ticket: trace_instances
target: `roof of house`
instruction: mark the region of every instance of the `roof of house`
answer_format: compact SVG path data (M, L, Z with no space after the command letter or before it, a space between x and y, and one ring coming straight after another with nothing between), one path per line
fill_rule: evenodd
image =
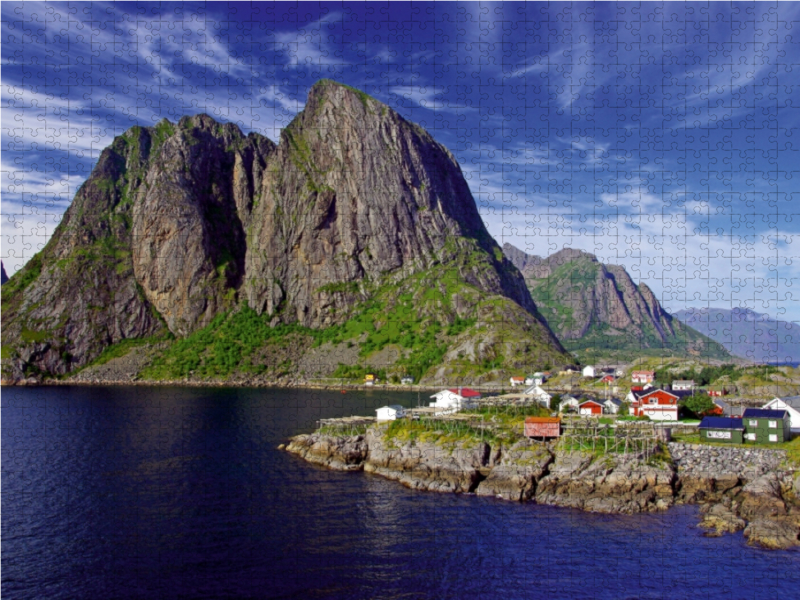
M789 397L783 397L775 398L772 400L780 400L789 406L797 410L800 410L800 396L791 396Z
M694 380L674 380L671 385L694 385Z
M636 374L643 375L655 375L655 371L649 370L636 370L632 372L632 375L638 375Z
M783 419L787 415L787 411L783 410L772 410L762 409L748 408L744 411L743 418L770 418Z
M700 423L699 428L704 429L733 429L742 430L744 429L742 419L738 418L720 417L704 417Z
M678 395L678 393L667 391L660 388L655 388L657 389L648 390L639 397L644 397L656 394L656 393L661 392L668 395L678 398L682 397Z
M593 403L599 406L602 406L602 403L597 400L591 399L586 399L580 403L581 406L588 403Z
M473 389L464 387L460 389L449 389L450 392L457 394L464 398L476 397L480 397L482 395Z
M609 403L609 402L617 406L621 406L622 402L622 401L616 398L609 398L603 403Z
M524 393L526 395L549 395L545 390L538 385L533 385L525 390Z
M525 377L511 377L511 380L516 381L524 381L525 379Z
M525 419L525 423L560 423L561 419L558 417L528 417Z

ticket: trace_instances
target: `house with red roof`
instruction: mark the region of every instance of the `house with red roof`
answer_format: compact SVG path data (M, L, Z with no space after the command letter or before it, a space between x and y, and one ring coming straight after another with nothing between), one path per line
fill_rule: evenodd
M474 400L481 397L480 393L472 389L461 387L457 388L443 390L431 396L434 401L428 405L436 410L434 411L444 414L453 413L463 409L471 408L475 406Z
M631 381L634 385L638 383L641 384L652 383L655 379L655 372L651 370L638 370L632 372L631 377Z

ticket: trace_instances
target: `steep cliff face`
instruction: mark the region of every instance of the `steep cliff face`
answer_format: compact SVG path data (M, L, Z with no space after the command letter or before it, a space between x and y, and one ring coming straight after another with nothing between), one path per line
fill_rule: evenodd
M267 159L275 148L271 141L259 135L244 136L233 124L221 125L206 115L181 119L177 126L162 125L169 135L160 148L157 159L143 164L142 183L136 187L132 213L132 256L135 275L147 299L161 314L171 332L181 337L209 323L216 314L233 307L235 296L231 291L239 288L244 278L246 249L245 226L250 217L255 189L261 185Z
M422 351L423 340L437 349L424 363L458 361L468 354L473 363L495 368L538 362L554 364L568 360L557 340L540 318L522 276L487 233L455 158L426 132L360 91L324 79L311 89L305 110L282 132L279 144L203 115L182 118L176 125L164 120L153 128L133 127L104 151L47 246L3 287L3 377L65 373L94 361L106 347L128 339L188 337L202 333L201 340L179 346L190 354L171 375L184 377L211 361L229 374L244 352L255 355L259 340L241 338L243 330L264 332L263 325L283 324L316 330L338 326L336 338L361 344L360 361L392 342L402 358ZM461 351L445 356L448 340L457 341ZM406 325L408 336L383 334Z
M728 353L720 345L676 320L663 309L655 295L644 283L636 285L622 266L601 264L594 255L573 249L564 249L546 258L528 255L506 243L503 250L522 272L533 298L550 326L568 349L619 352L662 349L684 354L716 358L729 358Z
M501 293L532 313L535 309L520 275L505 262L494 240L488 235L455 158L420 127L408 122L388 107L358 91L325 80L312 87L305 110L282 132L279 147L267 170L253 215L246 262L248 303L257 311L270 314L286 311L282 318L316 328L342 319L360 296L360 291L329 293L330 285L352 282L375 282L388 274L394 282L439 263L447 263L464 254L477 254L478 260L462 269L458 276L487 293Z

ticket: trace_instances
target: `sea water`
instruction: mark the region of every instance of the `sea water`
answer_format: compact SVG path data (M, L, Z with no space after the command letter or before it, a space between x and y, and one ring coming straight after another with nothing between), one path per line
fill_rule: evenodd
M391 598L762 599L800 598L800 550L766 551L748 547L741 533L717 538L703 537L695 507L677 507L658 515L604 515L472 496L416 492L371 474L332 472L275 449L293 435L314 430L317 418L374 414L374 408L387 404L417 405L418 394L265 389L141 387L39 387L2 390L2 598Z

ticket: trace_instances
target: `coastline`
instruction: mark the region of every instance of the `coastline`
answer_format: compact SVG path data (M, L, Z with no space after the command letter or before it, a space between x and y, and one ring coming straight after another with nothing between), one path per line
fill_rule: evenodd
M379 424L368 427L363 435L342 435L317 432L295 436L279 448L306 461L333 470L372 473L414 489L444 493L461 493L579 509L590 512L631 514L662 511L679 504L700 504L701 526L711 538L742 530L750 545L778 550L800 546L800 471L786 465L786 454L781 450L708 446L671 442L655 456L607 454L559 450L556 443L541 444L524 440L509 444L460 439L398 439L387 435L388 426Z
M70 386L100 387L105 386L180 387L208 387L221 388L225 387L248 388L311 389L315 390L338 391L343 389L347 391L417 392L437 392L450 384L426 385L379 384L370 386L350 383L336 384L292 380L262 380L202 381L185 379L181 380L141 380L137 379L125 380L99 379L81 379L74 377L67 379L22 380L12 381L4 380L0 383L2 387ZM499 393L506 389L499 386L470 385L472 389L487 393Z

